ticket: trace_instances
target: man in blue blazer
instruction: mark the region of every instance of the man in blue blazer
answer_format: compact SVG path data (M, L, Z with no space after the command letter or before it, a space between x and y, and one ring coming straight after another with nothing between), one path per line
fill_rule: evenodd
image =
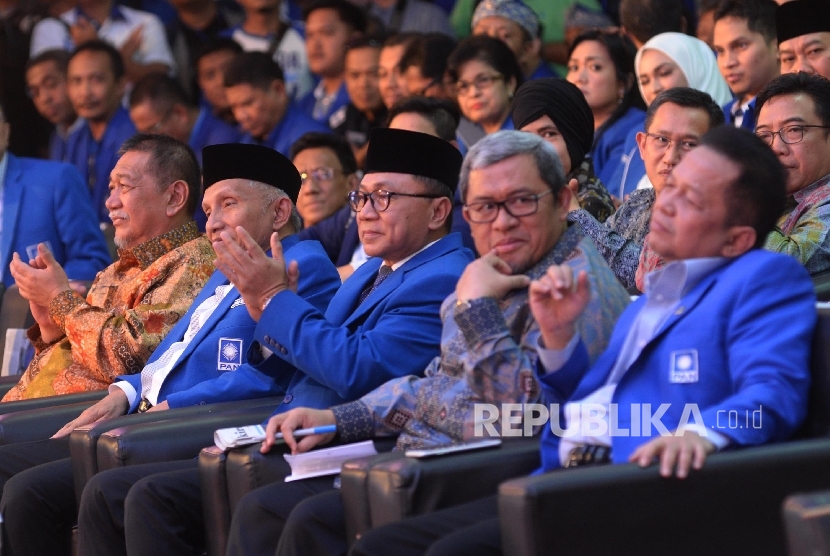
M587 279L560 267L531 285L531 308L541 329L539 378L552 416L542 435L542 470L631 461L645 467L658 460L662 476L687 477L690 468L700 469L709 453L722 449L780 441L793 434L806 414L809 383L809 357L815 319L815 297L809 277L796 259L760 249L786 202L784 170L763 142L742 130L723 125L704 135L700 147L690 152L673 171L655 204L651 225L650 245L670 264L647 275L646 292L622 314L604 354L591 366L574 324L589 297ZM349 554L465 554L498 553L501 549L496 495L474 502L374 529L357 541ZM465 547L462 551L448 552L447 547Z
M125 414L283 394L282 387L272 379L285 374L293 376L294 368L280 358L272 358L259 371L246 364L246 351L252 341L256 324L251 318L239 293L227 277L218 270L209 280L188 311L164 339L140 373L123 376L111 386L109 395L58 431L53 440L9 448L23 467L33 467L14 476L0 505L7 507L4 516L11 520L6 528L9 544L19 547L21 554L49 553L60 554L66 549L59 535L37 534L32 528L42 527L43 521L30 519L33 513L52 516L51 523L71 522L75 519L74 490L68 444L62 439L79 426ZM298 240L299 218L293 204L300 187L300 176L291 161L266 147L230 144L206 148L204 209L209 216L207 231L209 239L218 243L220 231L235 234L236 226L245 226L260 247L267 249L270 243L280 246L286 260L295 261L306 269L297 284L297 294L317 310L324 311L340 284L339 276L318 242ZM42 499L31 495L35 488L49 495ZM148 475L157 469L143 468Z
M110 264L110 259L104 238L97 224L97 218L80 175L68 164L16 157L7 151L9 126L0 107L0 198L2 202L0 228L0 275L7 288L15 282L8 268L15 251L25 260L36 258L38 243L45 243L71 280L91 281L98 272Z
M455 146L430 135L400 130L373 129L367 155L366 174L358 192L352 192L349 199L356 213L362 242L370 259L343 284L324 314L292 291L294 280L276 246L273 259L267 257L245 231L238 227L236 240L225 230L219 235L223 240L215 245L219 270L240 277L236 284L252 317L258 321L254 344L247 353L254 368L261 369L276 357L297 368L293 376L285 374L275 379L286 394L276 413L300 406L321 408L357 398L393 377L420 375L440 350L441 328L440 305L455 287L458 278L472 257L456 233L447 235L453 196L462 160ZM114 512L100 497L127 482L128 467L99 475L84 489L79 516L79 551L124 552L125 535L132 554L147 554L153 544L167 553L190 553L202 535L203 523L198 469L194 463L181 470L153 475L135 483L127 499L126 515L135 519L125 523L121 508ZM162 510L147 506L147 493L165 490L165 499L176 501ZM153 532L153 539L140 539L146 512L152 512L154 523L162 524ZM429 160L411 154L429 152ZM299 274L310 271L299 266Z

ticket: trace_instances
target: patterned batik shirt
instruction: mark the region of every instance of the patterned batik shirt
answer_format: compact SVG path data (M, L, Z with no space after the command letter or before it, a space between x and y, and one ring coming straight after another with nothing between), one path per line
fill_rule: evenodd
M584 233L593 240L595 245L623 286L628 289L635 285L635 273L639 264L640 254L645 238L649 231L650 217L656 196L653 187L634 191L612 216L603 224L583 209L571 211L567 220L579 223Z
M578 183L577 198L580 207L601 223L605 222L616 210L611 196L606 187L595 174L591 160L586 158L581 165L574 169L566 178L566 184L572 179L576 179Z
M2 402L107 388L118 375L139 373L158 344L189 307L214 270L213 263L215 256L209 241L200 235L194 222L189 223L132 248L119 251L119 260L99 273L92 285L86 299L71 291L61 292L49 304L49 316L66 334L46 344L41 337L37 323L27 332L36 350L36 355L16 386L9 391Z
M344 443L399 433L397 448L425 447L476 439L474 419L475 405L480 403L497 404L500 411L502 403L531 403L540 400L540 388L534 379L540 330L529 309L527 288L514 290L502 299L484 298L473 301L469 307L458 309L454 294L448 297L441 309L442 323L441 355L430 363L423 378L412 376L391 380L357 401L333 407L339 433ZM618 317L629 302L629 297L588 238L584 237L578 226L571 226L560 239L555 248L525 274L534 280L541 277L551 265L569 264L575 273L585 269L589 273L591 299L576 327L593 361L605 348ZM501 419L493 423L497 431L501 431Z
M798 259L811 275L830 269L830 195L830 174L796 193L789 198L788 211L779 219L777 227L767 237L764 247L768 250L793 256Z

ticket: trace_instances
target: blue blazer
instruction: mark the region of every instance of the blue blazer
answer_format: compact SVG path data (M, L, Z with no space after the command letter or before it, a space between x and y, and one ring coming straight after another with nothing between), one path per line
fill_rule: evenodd
M636 140L636 136L638 132L644 131L643 127L635 129L631 129L628 136L625 141L621 157L611 181L607 186L610 193L622 200L636 189L639 182L646 174L644 162L640 155L639 149Z
M356 221L352 214L351 206L347 204L330 216L312 226L303 229L299 234L301 239L311 239L320 241L332 262L338 267L350 262L356 249L360 243Z
M265 141L261 142L254 138L249 134L245 134L239 142L246 144L263 144L288 157L290 156L290 148L297 139L308 132L330 133L332 131L325 125L318 122L298 109L294 103L290 103L281 121L274 127Z
M754 99L750 102L745 113L744 112L741 128L746 129L750 131L754 131L756 124L756 118L755 107L756 99ZM730 125L734 125L734 117L732 113L732 109L737 101L737 99L734 99L723 106L724 115L726 123Z
M76 170L68 164L17 157L7 152L8 161L3 190L2 232L0 236L0 254L2 258L3 282L7 287L14 283L9 267L13 252L17 252L27 262L36 252L37 243L47 243L56 260L63 266L69 278L79 280L93 280L98 272L111 263L110 256L84 183Z
M249 315L236 290L232 290L223 299L205 324L188 345L174 368L166 377L159 394L158 402L166 400L171 408L278 395L283 393L270 377L246 364L245 354L252 340L256 324ZM295 234L281 240L287 261L296 260L304 270L300 277L297 295L319 310L325 310L340 284L339 276L318 242L299 240ZM216 287L230 282L217 270L208 281L187 312L177 323L155 350L148 363L155 361L174 343L182 340L195 310L202 302L215 293ZM140 373L118 377L130 383L139 394L129 410L135 412L139 403L141 390ZM269 373L291 373L294 369L280 359L271 357L269 361ZM230 352L224 351L228 346L234 348Z
M612 440L613 463L625 463L636 448L659 434L654 427L635 427L643 436L632 436L631 406L636 403L644 414L643 404L651 404L651 415L656 414L661 404L671 404L659 420L670 432L681 423L685 404L696 404L704 426L730 438L730 446L754 445L784 439L793 434L805 417L810 380L809 359L816 314L812 282L802 265L793 257L755 249L714 271L689 292L621 379L614 393L613 402L618 404L618 430L629 429L629 436L614 436ZM644 306L647 296L642 296L625 310L616 326L607 349L589 371L586 350L580 344L563 369L539 377L547 402L563 404L568 400L582 400L605 384L636 316ZM546 426L542 439L542 464L546 471L560 466L558 451L559 438ZM693 377L678 378L676 358L691 354ZM696 416L685 419L690 424L697 422ZM565 422L560 411L560 427Z
M350 102L350 98L346 89L344 81L338 90L335 98L322 118L318 122L327 126L329 119L333 113ZM309 118L313 118L313 112L316 101L314 94L314 88L296 102L295 108ZM315 83L315 89L319 82Z
M591 152L595 173L604 184L613 184L613 177L624 151L624 145L630 130L635 129L639 131L644 128L645 112L633 106L618 120L612 125L606 128L594 145Z
M188 144L194 152L201 168L202 162L202 149L207 146L218 144L234 143L238 143L243 134L237 128L213 115L210 109L205 107L201 107L196 121L191 132Z
M432 359L439 355L441 330L440 305L452 291L463 270L473 258L472 253L463 247L459 234L450 234L408 261L394 272L359 306L358 297L374 280L382 261L373 258L359 268L341 287L324 314L292 292L284 291L275 296L258 323L255 335L256 340L298 369L293 375L286 374L276 378L287 394L275 413L301 406L323 408L356 399L392 378L408 375L420 375ZM255 361L258 350L252 350L251 362Z

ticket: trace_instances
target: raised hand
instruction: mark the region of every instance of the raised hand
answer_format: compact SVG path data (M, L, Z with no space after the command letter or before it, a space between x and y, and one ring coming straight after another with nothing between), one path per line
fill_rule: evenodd
M233 284L241 294L251 317L257 322L261 316L264 303L279 292L293 287L296 292L296 284L299 274L296 262L287 268L280 242L277 233L272 234L271 241L272 257L268 257L262 249L241 226L235 229L236 239L225 231L220 233L220 241L214 241L213 246L217 256L215 265Z
M496 252L492 251L467 265L456 286L456 295L459 300L468 300L486 297L493 297L499 300L512 290L529 286L530 280L526 275L513 275L512 270L507 263L497 256Z
M47 308L54 297L64 291L71 290L66 274L42 242L38 247L38 256L28 264L22 261L18 254L14 253L10 265L10 269L22 296L29 301Z
M529 293L529 304L534 317L539 325L543 340L548 349L564 349L575 333L575 324L590 300L590 287L587 273L583 269L574 280L572 267L565 265L557 266L550 266L544 275L530 284Z

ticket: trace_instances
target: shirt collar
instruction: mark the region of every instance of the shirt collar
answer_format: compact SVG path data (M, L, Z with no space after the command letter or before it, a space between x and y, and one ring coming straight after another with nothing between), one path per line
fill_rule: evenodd
M820 187L826 185L830 184L830 173L815 182L804 188L796 192L792 196L799 204L809 195L814 191Z
M130 249L118 249L119 260L117 264L129 266L137 264L143 271L162 256L186 243L199 237L199 232L195 222L191 221L185 224Z
M438 240L434 240L436 241L431 242L412 254L401 260L395 263L391 267L393 271L394 271L401 267L407 262L418 254L435 244Z
M709 257L674 261L663 267L649 273L645 278L645 288L647 296L661 295L665 298L678 300L685 296L707 276L731 260L726 257Z
M0 160L0 192L2 192L4 188L5 178L7 170L9 157L5 152Z

